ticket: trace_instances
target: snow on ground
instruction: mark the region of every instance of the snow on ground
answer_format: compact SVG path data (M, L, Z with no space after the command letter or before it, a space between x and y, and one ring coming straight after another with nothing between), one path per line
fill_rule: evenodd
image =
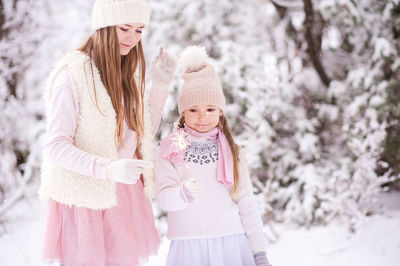
M328 226L315 226L310 229L300 228L291 225L273 224L274 228L279 234L279 240L269 246L268 252L271 263L275 266L371 266L398 266L400 261L400 193L387 193L380 196L379 202L387 209L386 214L367 217L360 223L355 233L350 233L347 226L342 225L338 222L334 222ZM0 265L9 266L35 266L46 265L41 260L41 240L44 228L45 212L45 204L35 199L21 201L16 207L8 212L7 216L8 222L0 225L0 231L2 235L0 239ZM146 266L164 266L169 242L164 238L157 257L152 257ZM266 226L267 235L270 227Z

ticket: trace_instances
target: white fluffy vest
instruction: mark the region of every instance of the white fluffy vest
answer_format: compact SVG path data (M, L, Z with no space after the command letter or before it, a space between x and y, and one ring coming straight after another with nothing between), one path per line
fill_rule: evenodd
M78 51L73 51L59 61L47 80L46 97L47 106L49 107L52 95L51 89L55 78L60 71L67 66L71 69L78 88L79 106L77 121L77 126L73 141L75 146L87 152L100 156L112 159L117 159L117 152L115 144L116 116L111 100L101 80L98 69L92 62L93 74L90 65L90 57ZM51 199L64 204L93 209L105 209L117 205L116 184L110 180L102 179L81 175L63 168L53 163L49 160L44 160L42 165L41 182L39 193L40 199ZM144 137L139 139L141 143L141 153L144 160L153 160L153 136L150 128L151 124L147 104L147 98L145 98L145 128ZM152 171L146 170L144 174L145 193L149 196L154 196L154 176ZM96 95L95 97L93 83L96 88ZM46 112L51 112L48 107Z

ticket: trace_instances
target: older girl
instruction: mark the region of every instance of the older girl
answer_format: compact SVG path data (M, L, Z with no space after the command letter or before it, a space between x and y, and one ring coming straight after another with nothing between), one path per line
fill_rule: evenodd
M154 219L150 202L146 195L151 196L154 191L154 183L152 173L152 138L158 127L163 106L168 93L168 87L174 73L176 65L175 60L162 49L152 62L150 68L153 87L150 93L145 93L145 61L141 36L143 31L149 22L150 13L148 3L144 0L96 0L93 10L93 33L79 49L69 53L57 63L48 80L48 85L46 93L48 126L44 150L41 184L39 192L41 198L48 200L47 224L45 233L43 259L49 263L58 262L64 265L137 265L146 261L148 256L156 253L160 240L154 224Z

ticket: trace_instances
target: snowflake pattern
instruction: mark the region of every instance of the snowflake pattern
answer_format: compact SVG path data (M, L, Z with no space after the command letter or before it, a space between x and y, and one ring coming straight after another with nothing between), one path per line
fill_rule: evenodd
M192 163L203 165L211 163L215 163L218 159L218 145L217 140L211 140L213 141L201 142L191 142L187 147L185 153L185 161L188 162L194 162Z

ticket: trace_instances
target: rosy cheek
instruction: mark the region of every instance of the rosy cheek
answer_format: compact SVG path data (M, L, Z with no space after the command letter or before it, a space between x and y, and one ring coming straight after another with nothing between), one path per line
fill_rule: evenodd
M141 34L135 34L135 35L134 39L136 43L140 41L141 37Z

